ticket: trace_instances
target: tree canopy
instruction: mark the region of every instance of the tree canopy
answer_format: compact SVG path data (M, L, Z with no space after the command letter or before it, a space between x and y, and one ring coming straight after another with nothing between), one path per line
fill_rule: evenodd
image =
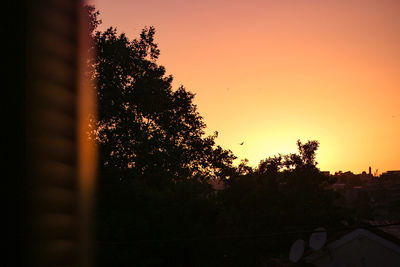
M165 68L157 64L160 51L154 39L155 29L151 27L143 29L138 39L129 40L125 34L118 34L115 28L112 27L103 32L98 31L93 34L93 38L96 50L96 57L94 65L94 77L97 83L99 116L94 133L101 146L103 164L111 168L117 168L124 171L123 179L128 179L136 177L146 178L156 184L179 179L193 178L206 179L220 177L228 170L232 169L232 162L235 158L231 151L223 149L215 144L215 138L219 135L205 136L204 130L206 126L193 101L194 94L188 91L182 86L175 90L171 87L173 77L166 74ZM91 11L92 18L96 16Z

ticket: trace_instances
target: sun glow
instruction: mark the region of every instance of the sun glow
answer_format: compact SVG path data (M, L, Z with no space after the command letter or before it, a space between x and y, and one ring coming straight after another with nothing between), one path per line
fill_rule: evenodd
M382 171L400 168L400 85L399 81L400 41L400 1L374 0L361 2L356 0L342 1L231 1L228 6L224 1L163 1L152 1L135 5L125 2L116 3L103 0L92 1L100 11L104 29L113 24L133 38L146 26L153 25L157 31L156 38L161 50L160 62L174 78L175 89L181 84L196 94L195 102L208 127L207 133L220 132L217 143L225 148L230 149L240 158L249 158L249 165L256 166L259 161L269 156L297 152L296 141L318 140L321 144L316 156L321 169L333 172L338 170L360 172L372 168Z

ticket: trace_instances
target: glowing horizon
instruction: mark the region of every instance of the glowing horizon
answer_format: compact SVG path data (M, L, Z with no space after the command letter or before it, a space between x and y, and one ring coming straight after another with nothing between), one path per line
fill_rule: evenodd
M91 2L100 11L103 22L100 29L115 25L119 32L125 32L131 39L136 38L144 26L154 26L161 54L158 63L166 67L167 73L174 75L174 89L181 85L196 94L195 103L207 126L207 133L220 132L216 142L226 149L231 149L239 159L248 158L251 166L256 166L260 160L273 155L297 152L296 141L316 140L321 143L316 155L319 169L333 172L350 170L356 173L367 171L369 166L381 172L400 169L400 58L400 1L389 0L307 1L257 1L215 1L151 0L143 2L94 0Z

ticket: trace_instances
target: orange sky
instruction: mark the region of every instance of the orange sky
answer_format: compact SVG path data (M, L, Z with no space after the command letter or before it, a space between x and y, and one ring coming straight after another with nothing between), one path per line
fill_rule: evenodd
M165 66L168 73L173 75L175 89L181 84L196 94L195 102L208 127L209 134L217 130L220 134L216 143L231 150L240 158L248 158L253 167L262 159L275 154L296 152L296 140L318 140L320 144L317 159L322 170L359 172L368 170L368 166L381 172L400 168L400 0L337 0L333 1L285 0L249 0L245 1L231 0L148 0L144 1L116 0L91 0L100 11L103 22L101 29L113 25L132 38L137 37L143 26L156 26L156 36L161 52L159 63Z

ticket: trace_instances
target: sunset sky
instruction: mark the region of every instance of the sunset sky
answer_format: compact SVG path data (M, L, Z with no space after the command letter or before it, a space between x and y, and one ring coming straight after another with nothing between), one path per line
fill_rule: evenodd
M183 85L188 90L196 94L195 102L207 125L207 133L219 132L217 143L227 149L231 149L240 159L248 157L250 165L256 166L260 160L272 155L296 152L296 140L317 140L321 143L317 156L319 169L334 172L339 170L359 173L372 167L373 172L377 169L381 172L400 169L400 0L337 0L333 1L287 0L268 1L264 0L149 0L143 1L121 0L91 0L92 4L101 12L102 30L112 25L132 38L136 38L144 26L156 27L156 40L161 51L159 61L174 78L174 88Z

